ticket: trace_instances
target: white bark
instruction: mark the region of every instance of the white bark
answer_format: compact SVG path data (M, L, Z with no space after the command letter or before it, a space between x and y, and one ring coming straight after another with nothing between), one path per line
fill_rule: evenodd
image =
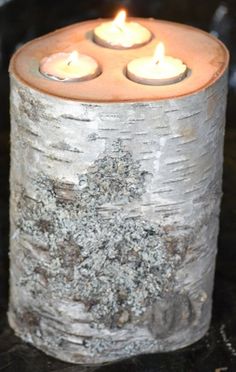
M9 313L9 323L19 336L49 354L66 361L78 363L98 363L144 353L174 350L190 344L201 338L209 328L221 191L224 128L227 84L225 73L215 84L195 94L180 98L152 102L95 104L54 98L33 90L12 76L11 101L12 132L11 137L11 291Z

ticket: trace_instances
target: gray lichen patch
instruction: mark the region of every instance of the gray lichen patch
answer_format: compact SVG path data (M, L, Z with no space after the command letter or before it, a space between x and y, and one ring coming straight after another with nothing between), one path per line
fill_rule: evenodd
M144 193L144 184L146 172L141 172L139 168L139 163L133 161L131 153L122 149L121 141L118 141L113 144L112 153L106 153L104 157L95 161L94 165L90 167L89 172L79 176L78 188L80 191L81 199L81 203L86 203L87 206L97 206L107 203L117 202L126 203L138 198Z
M187 228L181 235L178 226L165 227L147 220L140 216L130 217L124 206L135 200L140 200L145 191L145 173L138 162L133 160L132 155L117 141L112 148L90 166L85 174L78 174L78 180L76 184L63 183L40 174L34 182L35 195L33 199L23 190L19 196L17 212L17 226L21 234L37 245L48 246L49 259L39 262L29 250L24 251L24 263L25 271L21 279L21 284L26 286L32 294L54 296L82 302L91 313L95 321L111 328L122 327L130 321L138 323L147 310L173 290L175 272L184 259L191 235ZM108 219L99 212L104 205L114 206L114 202L120 207L110 211Z

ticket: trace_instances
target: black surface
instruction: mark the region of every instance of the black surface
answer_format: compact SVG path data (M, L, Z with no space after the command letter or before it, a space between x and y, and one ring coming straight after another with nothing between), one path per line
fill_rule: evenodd
M236 32L236 0L227 1L222 4L216 0L200 1L188 0L128 0L124 1L108 0L86 1L74 0L50 0L9 0L3 7L0 0L0 372L47 372L51 371L72 372L86 371L113 372L218 372L222 371L236 372L236 127L235 123L236 117ZM220 38L226 42L231 52L230 85L226 132L223 188L224 192L222 207L219 243L219 251L217 260L212 325L207 335L199 342L185 349L173 353L146 355L113 364L97 367L85 367L67 364L49 357L32 347L24 343L14 335L8 326L6 318L8 291L8 261L7 257L8 245L8 209L9 131L8 97L9 93L7 70L9 58L16 48L24 42L55 29L81 20L99 17L112 16L121 5L128 7L130 15L161 18L189 24L208 30L213 30Z

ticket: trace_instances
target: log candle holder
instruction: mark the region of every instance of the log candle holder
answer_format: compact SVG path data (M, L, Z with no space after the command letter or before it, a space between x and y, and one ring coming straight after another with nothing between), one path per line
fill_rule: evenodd
M93 42L92 31L102 20L90 21L67 27L28 43L16 52L11 61L11 208L10 290L9 323L20 337L48 354L65 361L77 363L101 363L140 354L174 350L188 345L200 339L208 330L211 314L212 293L221 195L223 148L227 83L228 52L222 43L207 33L188 26L150 19L133 19L149 29L153 36L150 43L140 48L125 50L115 50L102 47ZM158 39L165 43L168 55L181 59L189 68L188 76L179 83L159 87L137 84L126 77L126 66L132 59L151 55ZM70 82L51 81L40 74L39 65L42 58L53 53L76 50L97 60L103 73L92 81Z

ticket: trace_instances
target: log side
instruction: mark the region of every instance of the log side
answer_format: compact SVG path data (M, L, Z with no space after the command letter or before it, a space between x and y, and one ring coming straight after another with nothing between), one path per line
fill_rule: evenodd
M11 251L9 322L16 334L48 354L69 362L80 363L100 363L143 353L174 350L190 344L201 338L208 330L211 314L212 291L217 241L221 192L223 149L227 81L225 73L217 82L196 94L176 99L135 103L84 103L55 98L31 89L11 74Z

